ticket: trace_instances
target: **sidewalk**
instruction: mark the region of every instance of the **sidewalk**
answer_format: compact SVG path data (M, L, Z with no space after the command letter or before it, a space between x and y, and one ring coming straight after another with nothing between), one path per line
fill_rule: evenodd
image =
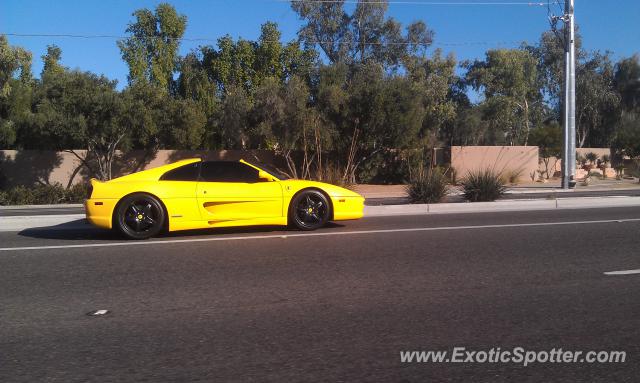
M584 186L578 183L575 189L566 190L562 189L559 181L551 181L547 183L531 182L508 186L508 189L503 199L510 199L513 195L528 194L546 194L550 195L558 193L571 193L566 196L575 195L585 196L591 193L600 194L610 192L614 195L619 195L623 192L636 192L640 193L640 183L636 180L597 180L588 186ZM353 186L353 190L361 194L367 199L394 198L407 198L406 185L373 185L360 184ZM458 196L462 194L459 187L451 187L449 196Z

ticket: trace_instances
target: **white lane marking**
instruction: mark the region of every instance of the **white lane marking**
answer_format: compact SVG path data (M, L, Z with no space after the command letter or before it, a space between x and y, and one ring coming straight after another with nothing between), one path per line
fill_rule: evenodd
M637 270L628 270L616 271L604 272L605 275L613 276L620 275L625 275L640 274L640 269L635 269Z
M164 240L133 241L109 243L93 243L73 245L61 245L17 247L0 248L1 251L41 250L56 249L90 248L97 247L138 246L162 244L196 243L201 242L227 241L267 239L277 239L303 237L309 237L351 235L381 234L388 233L421 232L455 230L488 229L498 228L527 227L597 224L631 222L640 222L640 218L635 219L611 220L574 221L564 222L551 222L512 224L492 225L464 226L428 227L393 229L363 230L356 231L334 232L320 232L293 234L281 235L283 234L248 236L213 237L190 239Z
M105 315L109 313L109 310L99 309L101 310L99 310L92 311L86 314L89 316L100 316Z

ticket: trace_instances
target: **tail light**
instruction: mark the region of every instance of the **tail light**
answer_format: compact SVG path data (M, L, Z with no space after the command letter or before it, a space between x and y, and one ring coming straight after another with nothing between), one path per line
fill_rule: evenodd
M97 179L93 178L90 180L89 186L87 190L87 199L91 199L94 189L94 185L96 182L100 182Z

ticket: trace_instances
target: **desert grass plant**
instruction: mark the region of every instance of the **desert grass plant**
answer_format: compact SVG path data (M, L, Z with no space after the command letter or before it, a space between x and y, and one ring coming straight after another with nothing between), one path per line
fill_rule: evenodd
M525 170L521 168L519 169L511 169L507 170L501 174L504 183L506 183L514 185L519 183L522 177L522 175L524 171Z
M449 182L448 178L440 168L434 168L430 169L422 169L414 173L406 187L407 194L410 202L413 203L439 203L446 196Z
M326 162L323 166L316 169L316 175L313 179L318 181L327 183L339 186L344 188L351 189L356 185L350 181L350 178L344 176L343 169L338 165L332 162Z
M465 199L471 202L483 202L494 201L502 197L507 189L501 174L496 172L492 169L487 169L470 171L462 182L463 190L463 195Z

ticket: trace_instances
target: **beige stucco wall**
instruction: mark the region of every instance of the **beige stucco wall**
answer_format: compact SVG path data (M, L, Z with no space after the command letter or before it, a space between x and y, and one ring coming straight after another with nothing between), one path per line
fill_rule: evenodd
M507 175L514 172L520 172L520 180L525 180L529 178L531 173L536 173L539 167L537 146L453 146L451 149L451 165L456 171L458 177L462 178L471 171L482 170L488 168L500 173Z

